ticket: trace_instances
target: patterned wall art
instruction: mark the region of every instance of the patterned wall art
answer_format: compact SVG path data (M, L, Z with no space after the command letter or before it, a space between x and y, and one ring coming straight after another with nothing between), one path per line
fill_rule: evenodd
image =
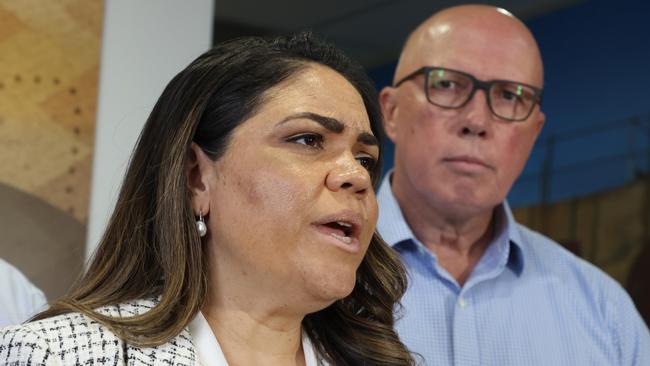
M0 4L0 234L0 256L20 269L52 299L63 294L82 269L94 138L103 10L103 0L3 0Z

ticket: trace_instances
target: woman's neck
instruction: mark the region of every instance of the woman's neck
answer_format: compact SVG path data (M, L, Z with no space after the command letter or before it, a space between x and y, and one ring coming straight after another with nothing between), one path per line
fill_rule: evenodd
M202 312L219 343L226 359L230 366L247 365L288 365L305 366L304 352L302 348L302 334L301 330L302 316L284 314L276 309L263 309L257 302L255 307L240 305L235 300L207 301L203 307Z

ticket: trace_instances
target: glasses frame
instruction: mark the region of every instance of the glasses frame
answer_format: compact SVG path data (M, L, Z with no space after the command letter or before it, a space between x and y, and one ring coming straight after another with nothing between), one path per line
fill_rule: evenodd
M488 105L492 114L501 119L509 121L523 121L530 117L534 109L536 104L541 106L543 89L527 84L515 81L498 79L488 80L481 80L468 73L458 70L441 67L429 66L424 66L409 74L395 83L393 87L396 88L405 82L421 74L425 75L423 87L425 95L429 103L442 108L453 109L459 109L465 106L474 96L477 89L485 90ZM463 75L471 80L473 87L466 100L458 106L451 107L438 104L432 101L429 95L428 86L428 81L432 72L438 70L449 71ZM533 98L533 102L532 106L524 118L506 118L496 113L493 108L490 91L491 87L498 83L512 83L522 85L532 89L534 91Z

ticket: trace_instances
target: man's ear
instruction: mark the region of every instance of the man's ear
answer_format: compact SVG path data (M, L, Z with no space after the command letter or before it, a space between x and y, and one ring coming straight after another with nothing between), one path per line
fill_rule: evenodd
M545 115L544 113L540 111L538 117L535 121L536 129L536 133L538 137L542 129L545 122Z
M214 178L215 170L214 163L200 147L196 143L192 142L189 153L188 159L187 170L189 187L192 193L192 205L195 215L201 215L206 216L210 210L210 183Z
M397 89L390 86L383 88L380 93L379 97L379 101L383 117L384 129L386 134L393 143L395 143L396 135L396 123L397 105L396 101L397 93Z

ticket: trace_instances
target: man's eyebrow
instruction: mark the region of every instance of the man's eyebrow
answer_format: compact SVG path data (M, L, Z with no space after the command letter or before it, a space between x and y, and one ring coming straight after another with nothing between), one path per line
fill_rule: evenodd
M345 130L345 125L337 119L320 115L312 112L302 112L304 113L299 113L288 116L278 123L278 126L288 121L296 119L309 119L314 121L321 125L325 128L335 133L341 133ZM357 141L365 145L378 146L378 141L375 136L367 132L361 132L357 138Z

